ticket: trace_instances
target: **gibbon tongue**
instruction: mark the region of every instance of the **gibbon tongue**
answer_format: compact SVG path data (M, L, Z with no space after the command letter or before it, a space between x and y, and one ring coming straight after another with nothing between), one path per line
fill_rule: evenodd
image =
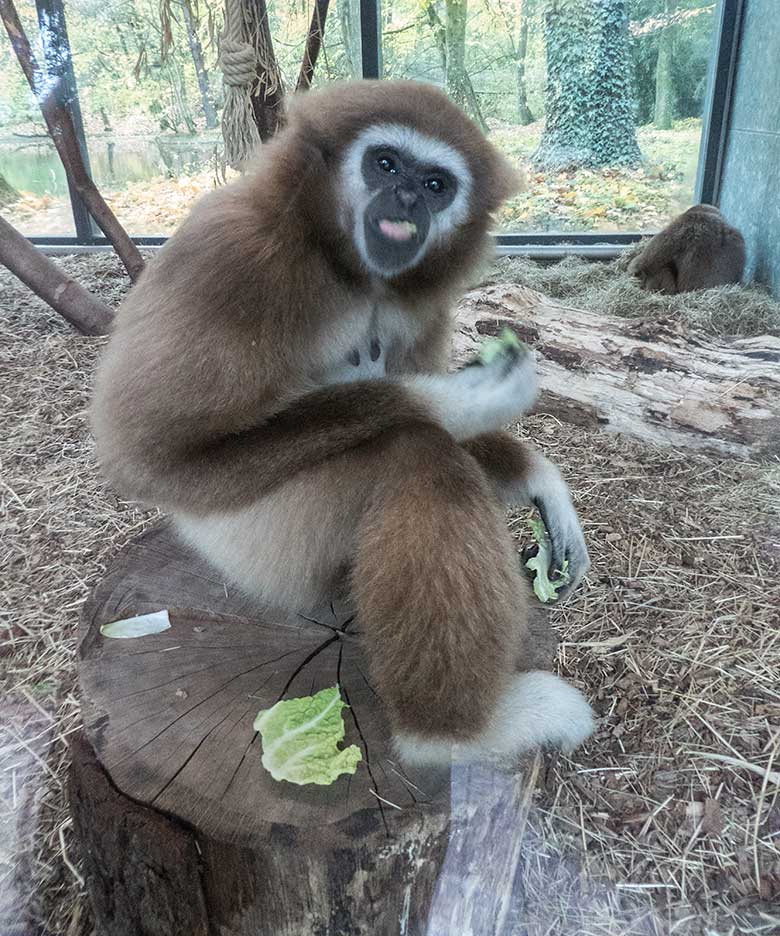
M408 241L417 233L417 226L413 222L407 221L392 221L388 219L383 219L379 221L379 229L388 239L399 241Z

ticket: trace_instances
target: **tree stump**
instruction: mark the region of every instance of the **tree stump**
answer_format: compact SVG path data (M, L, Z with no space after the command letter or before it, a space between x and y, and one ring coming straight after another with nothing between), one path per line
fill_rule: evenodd
M71 801L75 829L82 845L87 883L100 936L372 936L398 933L450 936L455 918L460 932L510 934L508 909L522 901L517 874L527 764L509 775L486 768L456 768L448 772L405 771L393 755L388 728L362 658L358 622L331 606L311 620L283 609L261 608L225 585L217 573L183 547L171 529L161 525L128 545L85 607L78 657L85 727L72 746ZM342 776L329 788L275 782L261 765L261 741L252 729L256 713L283 698L310 694L338 682L347 703L345 744L358 743L364 756L354 776ZM127 640L103 638L99 629L103 623L168 608L172 627L160 634ZM527 668L548 667L555 644L545 616L532 622L534 654ZM458 880L469 874L468 895L458 897Z

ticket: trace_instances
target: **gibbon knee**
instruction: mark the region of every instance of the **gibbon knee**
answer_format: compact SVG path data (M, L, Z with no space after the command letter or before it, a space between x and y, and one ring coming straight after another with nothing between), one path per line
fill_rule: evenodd
M508 757L540 744L574 747L593 730L589 706L577 691L550 674L515 674L516 656L526 637L528 589L503 520L503 513L485 474L474 458L449 438L402 434L387 449L387 469L380 477L357 535L352 587L373 680L388 710L401 756L421 762L445 762L451 755Z

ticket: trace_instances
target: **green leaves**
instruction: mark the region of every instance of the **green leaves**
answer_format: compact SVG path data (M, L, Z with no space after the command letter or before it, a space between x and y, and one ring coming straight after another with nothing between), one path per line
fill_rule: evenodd
M338 685L322 690L314 695L280 701L269 709L259 712L253 726L261 734L263 746L262 764L277 781L283 780L300 785L309 784L330 785L343 773L354 774L361 757L360 749L354 745L342 750L337 747L346 734L341 710L347 706L340 697L340 689Z
M519 340L513 331L505 326L497 337L491 337L482 342L479 351L477 360L485 366L506 349L514 348L520 353L527 350L527 346Z
M560 576L555 581L551 581L548 574L551 558L551 548L550 541L542 521L538 520L530 520L529 524L538 546L538 553L526 562L526 567L534 573L533 586L535 594L541 602L546 603L557 600L557 592L568 583L570 577L568 571L568 560L564 561Z

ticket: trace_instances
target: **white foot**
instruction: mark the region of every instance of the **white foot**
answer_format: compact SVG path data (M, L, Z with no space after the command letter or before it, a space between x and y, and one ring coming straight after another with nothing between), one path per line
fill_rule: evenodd
M445 738L428 737L409 733L398 733L395 738L396 748L402 760L412 766L434 765L445 766L453 760L466 761L482 761L492 759L510 759L526 751L542 747L553 747L569 753L592 735L595 725L590 705L579 691L554 674L540 671L519 674L499 701L485 731L473 741L455 744Z

